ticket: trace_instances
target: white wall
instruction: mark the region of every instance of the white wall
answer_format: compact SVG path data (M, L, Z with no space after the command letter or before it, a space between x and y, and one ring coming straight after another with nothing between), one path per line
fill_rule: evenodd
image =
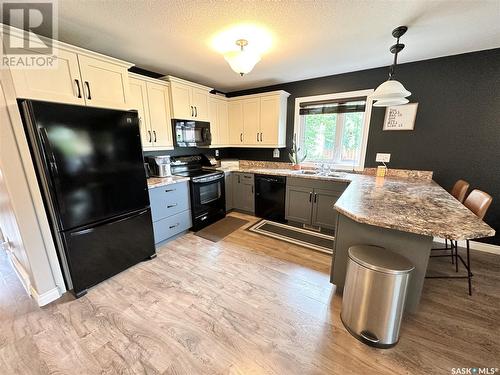
M65 290L64 284L42 199L19 112L16 101L14 88L9 70L0 68L0 220L3 236L8 238L14 266L18 268L18 274L26 274L31 285L31 293L41 306L59 297Z

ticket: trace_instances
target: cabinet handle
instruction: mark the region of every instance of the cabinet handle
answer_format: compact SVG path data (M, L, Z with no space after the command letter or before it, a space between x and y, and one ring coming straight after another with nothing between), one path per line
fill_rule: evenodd
M243 142L243 133L240 133L240 142Z
M257 133L257 142L259 142L259 133Z
M156 132L157 131L153 130L154 140L153 142L157 142L157 139Z
M254 192L254 186L251 186L251 191L253 195Z
M165 192L172 192L176 190L177 189L166 189Z
M148 130L148 139L149 137L148 142L151 143L152 141L152 139L151 132L152 131Z
M312 194L314 193L310 192L309 193L309 202L313 201L312 200Z
M197 108L198 107L194 106L195 113L195 117L197 117Z
M79 81L78 79L73 80L75 81L77 89L77 98L82 98L81 93L81 91Z
M87 99L91 100L91 93L90 86L88 81L85 81L85 86L86 84L88 94Z
M193 106L190 106L191 110L191 117L194 117L194 111Z
M169 226L169 229L172 229L180 225L178 224L180 223L177 223L174 225Z
M318 202L317 201L317 193L314 193L314 203Z
M168 208L172 208L177 206L179 204L175 203L175 204L165 206Z
M263 134L261 131L260 136L260 142L264 141L263 140Z

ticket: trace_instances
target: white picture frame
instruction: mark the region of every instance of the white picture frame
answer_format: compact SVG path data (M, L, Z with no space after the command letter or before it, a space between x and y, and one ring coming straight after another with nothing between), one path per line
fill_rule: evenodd
M397 130L414 130L416 116L418 105L418 103L410 103L405 105L391 106L387 107L384 120L383 129L384 131Z

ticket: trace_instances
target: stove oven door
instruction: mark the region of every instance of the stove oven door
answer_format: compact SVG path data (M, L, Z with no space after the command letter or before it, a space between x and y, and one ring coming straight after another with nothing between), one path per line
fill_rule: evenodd
M197 230L210 224L224 217L225 217L225 193L224 174L218 174L220 175L210 176L194 179L191 182L191 204L193 219L193 229Z

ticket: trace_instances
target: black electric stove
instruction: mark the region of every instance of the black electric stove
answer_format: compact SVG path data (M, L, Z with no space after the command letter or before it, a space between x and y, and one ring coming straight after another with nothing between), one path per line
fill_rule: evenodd
M204 169L204 167L211 167L210 161L203 155L171 157L171 171L172 175L181 176L190 178L191 209L193 226L192 229L196 231L220 219L225 217L226 208L225 205L225 195L224 172Z

